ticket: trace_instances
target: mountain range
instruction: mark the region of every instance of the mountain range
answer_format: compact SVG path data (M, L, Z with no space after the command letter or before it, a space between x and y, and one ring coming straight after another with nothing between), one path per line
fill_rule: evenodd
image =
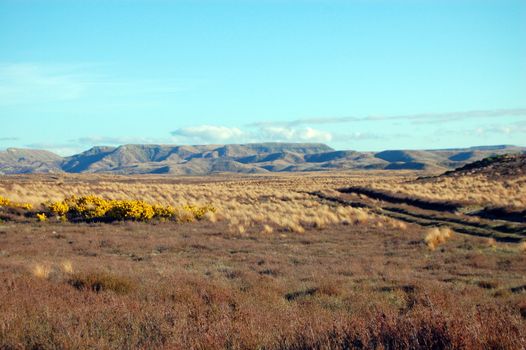
M205 145L188 146L182 145L124 145L116 147L98 146L81 153L67 157L62 157L51 152L42 150L11 148L0 152L0 174L53 173L107 173L128 175L139 174L204 175L223 172L244 173L292 172L305 171L377 169L394 170L417 170L440 171L453 169L490 156L512 153L526 153L526 148L506 145L434 150L388 150L380 152L338 151L324 144L312 143L255 143L251 144Z

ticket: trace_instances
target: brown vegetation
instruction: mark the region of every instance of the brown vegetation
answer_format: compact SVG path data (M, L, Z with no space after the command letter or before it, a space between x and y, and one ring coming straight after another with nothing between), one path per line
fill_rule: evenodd
M21 216L21 212L6 212L0 230L0 348L11 349L101 348L128 349L164 348L169 349L408 349L521 349L526 345L526 256L521 245L504 243L451 232L446 226L425 231L421 226L400 222L365 209L327 201L313 194L353 185L365 186L373 177L322 175L241 178L233 180L218 178L197 179L139 178L72 177L54 179L47 177L0 178L0 195L15 201L32 203L36 206L47 200L59 201L70 195L96 194L106 199L139 200L173 206L210 204L218 209L197 222L169 221L100 223L96 222L64 222L53 217L44 222ZM400 183L408 178L377 175L374 181Z
M407 197L456 202L469 203L481 206L495 206L510 207L518 209L526 209L526 176L504 180L500 179L489 179L484 176L460 176L456 177L443 177L435 179L432 181L416 181L399 183L395 184L382 182L377 182L372 184L372 188L404 194Z

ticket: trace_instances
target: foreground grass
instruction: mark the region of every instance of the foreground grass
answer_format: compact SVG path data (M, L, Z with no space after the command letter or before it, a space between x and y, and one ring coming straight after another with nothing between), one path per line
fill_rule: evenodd
M153 348L198 349L324 349L373 348L404 349L410 348L521 349L526 345L526 255L513 246L455 234L431 252L425 241L426 232L414 225L398 229L373 225L334 225L321 229L307 229L305 233L285 232L250 234L230 233L227 223L198 222L193 224L158 223L78 224L60 223L2 224L0 231L0 349L109 348L120 349Z

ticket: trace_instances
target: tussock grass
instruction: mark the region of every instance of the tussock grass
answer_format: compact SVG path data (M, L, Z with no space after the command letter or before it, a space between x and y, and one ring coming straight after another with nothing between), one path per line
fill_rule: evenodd
M316 175L228 179L193 179L111 177L63 177L61 186L44 176L38 184L33 179L14 188L17 178L0 182L13 200L26 200L33 195L61 202L66 192L80 196L95 194L105 199L140 200L165 206L214 205L216 222L206 213L202 221L189 226L166 220L153 224L131 221L121 224L80 223L74 224L57 222L58 211L45 223L11 223L0 228L0 348L57 349L82 348L127 349L340 349L355 348L523 349L526 327L522 303L526 255L518 252L515 244L499 243L500 249L487 249L483 239L461 235L438 254L431 254L423 243L422 228L312 196L308 192L373 181L346 174L340 177ZM33 261L40 262L52 271L38 278L31 274ZM435 247L447 241L449 235L438 229L440 236ZM401 183L399 178L378 178L385 183ZM303 228L303 233L291 232L290 225Z
M32 273L35 277L45 279L49 278L50 275L52 271L52 269L50 265L38 263L33 266Z
M488 247L491 248L495 249L497 246L497 242L494 238L490 237L491 238L487 238L485 242Z
M427 229L424 241L430 250L434 250L440 245L444 243L454 235L452 230L446 227L436 228Z
M466 202L483 206L493 206L512 207L518 209L526 209L526 176L519 177L514 179L500 180L495 180L482 176L463 176L452 178L448 177L438 178L433 181L421 182L408 182L396 183L381 181L373 182L370 187L390 192L400 193L412 198L420 198L434 200L462 202Z
M263 233L267 234L271 234L273 232L273 228L270 226L266 224L264 225L263 226Z
M71 261L69 260L63 260L61 264L61 269L63 273L68 274L72 274L74 271L73 265Z
M329 193L335 193L334 189L349 184L349 177L317 177L314 182L310 176L300 177L284 177L278 180L263 180L229 181L197 184L191 183L170 183L170 181L153 181L147 184L135 181L129 181L124 176L122 181L108 181L102 175L99 181L63 181L59 182L39 181L26 182L22 184L7 184L0 181L0 192L3 188L12 199L23 199L36 205L43 202L47 202L45 213L51 221L57 219L80 220L148 220L154 218L169 220L174 217L180 222L190 222L200 218L213 222L224 220L232 227L232 232L240 232L238 226L243 225L243 234L248 233L252 234L269 231L263 225L271 226L274 231L290 231L298 233L311 228L323 229L332 225L347 224L361 225L377 218L365 210L330 204L323 204L315 197L306 193L325 190ZM353 176L352 181L362 182L364 178ZM201 210L208 206L212 207L216 210ZM158 203L152 206L153 214L148 203Z

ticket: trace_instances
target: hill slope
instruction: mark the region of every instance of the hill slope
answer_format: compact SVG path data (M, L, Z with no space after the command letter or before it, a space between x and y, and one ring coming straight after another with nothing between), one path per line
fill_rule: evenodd
M453 177L462 176L475 176L479 175L494 179L502 179L517 178L522 176L526 176L526 154L521 154L511 155L508 154L504 155L489 157L466 165L455 170L446 172L443 176Z
M6 150L0 152L0 174L34 173L45 173L62 172L61 165L63 160L61 157L51 152L40 150L9 148Z
M180 146L174 145L125 145L117 147L94 147L84 152L64 158L47 151L19 149L10 149L0 152L0 174L36 173L57 172L80 173L147 174L201 175L219 172L252 173L341 170L362 169L410 170L443 171L454 169L486 157L510 153L526 152L526 148L510 146L477 147L465 149L435 150L393 150L377 152L337 151L324 144L306 143L256 143L246 144Z

